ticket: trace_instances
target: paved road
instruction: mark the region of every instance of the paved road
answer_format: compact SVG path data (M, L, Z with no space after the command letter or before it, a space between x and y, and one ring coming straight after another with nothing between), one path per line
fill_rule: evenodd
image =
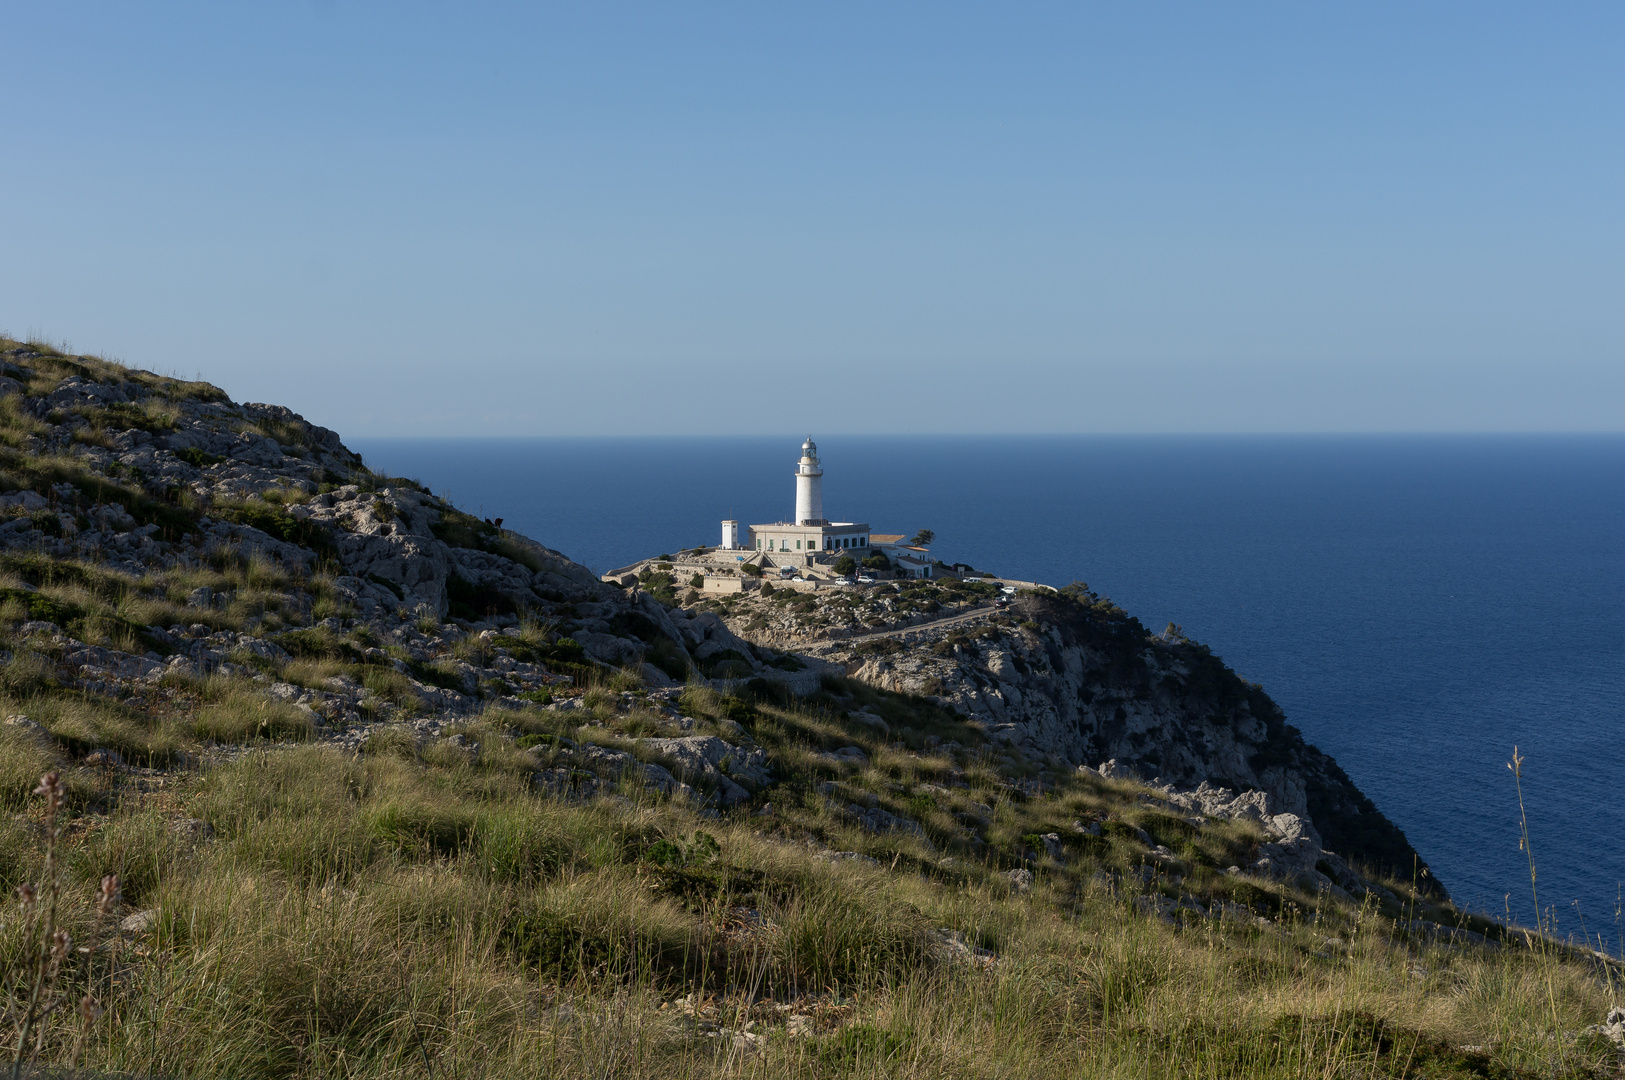
M999 610L995 605L985 604L938 619L906 626L850 635L846 637L823 639L815 643L819 645L839 645L847 643L886 637L893 637L916 632L944 628L972 621L983 615Z

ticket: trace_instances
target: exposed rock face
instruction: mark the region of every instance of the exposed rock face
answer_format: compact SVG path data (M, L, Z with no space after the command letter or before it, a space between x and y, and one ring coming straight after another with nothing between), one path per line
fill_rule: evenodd
M866 656L835 641L815 647L823 655L847 661L850 674L880 688L931 697L979 721L991 737L1020 748L1029 757L1059 768L1109 760L1123 774L1192 789L1205 783L1265 796L1272 815L1292 815L1303 821L1314 854L1325 847L1409 879L1415 854L1402 833L1359 791L1333 759L1306 742L1261 687L1242 681L1205 647L1181 637L1154 636L1120 610L1092 596L1047 596L1028 593L1018 597L1006 614L990 611L985 621L936 631L926 627L900 635L894 650Z
M1237 792L1203 783L1193 790L1182 791L1168 784L1159 789L1172 810L1186 814L1188 820L1199 825L1209 819L1242 819L1257 823L1271 839L1260 845L1257 854L1243 870L1280 878L1309 889L1325 888L1353 896L1369 891L1388 899L1391 894L1362 880L1337 853L1327 849L1311 822L1295 813L1274 813L1268 793L1258 790ZM1125 771L1116 761L1104 763L1098 770L1104 778L1121 777Z
M713 806L730 807L749 801L754 792L773 783L764 751L748 742L742 731L737 745L714 735L639 738L621 744L626 748L569 743L559 751L559 760L574 767L547 769L536 776L536 784L557 794L578 796L594 794L605 784L632 779L663 794ZM645 705L669 710L670 691L654 691ZM670 713L680 727L693 722Z
M639 746L663 758L670 764L673 774L691 783L703 782L715 787L724 806L748 801L751 793L739 781L749 785L751 790L767 785L770 780L764 753L760 749L742 750L715 736L687 736L679 738L651 738L639 740Z
M458 511L418 485L376 476L330 431L279 405L234 402L216 388L25 347L0 352L0 398L10 397L27 433L14 450L0 447L0 480L16 478L0 492L0 549L96 563L139 580L159 571L202 569L218 561L261 560L301 581L321 570L345 615L336 631L370 624L392 634L419 620L512 623L521 610L552 619L589 662L644 669L653 685L681 685L704 657L725 652L733 677L808 681L808 676L766 666L754 648L728 631L714 615L670 611L646 593L601 582L591 571L533 540ZM259 650L258 633L203 646L160 626L147 629L167 650L155 658L88 656L78 666L103 672L98 685L149 679L173 646L210 671L233 649ZM473 673L462 688L423 687L426 704L454 712L474 712L486 673ZM192 589L184 602L201 613L231 607L233 595L207 586ZM297 590L281 608L306 605L294 623L311 621L309 591ZM43 459L62 462L53 475L30 464Z
M1585 1031L1607 1038L1625 1054L1625 1009L1615 1007L1610 1010L1602 1024L1589 1027Z

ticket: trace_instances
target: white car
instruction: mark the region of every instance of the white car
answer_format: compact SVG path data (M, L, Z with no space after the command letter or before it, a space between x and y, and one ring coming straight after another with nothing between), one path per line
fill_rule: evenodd
M874 583L874 578L867 575L860 575L857 579L858 583L869 584Z

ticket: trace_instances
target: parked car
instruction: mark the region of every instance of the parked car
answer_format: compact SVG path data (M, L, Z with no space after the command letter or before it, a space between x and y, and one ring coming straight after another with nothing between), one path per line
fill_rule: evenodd
M867 575L860 575L857 579L858 583L871 584L876 580L871 576Z

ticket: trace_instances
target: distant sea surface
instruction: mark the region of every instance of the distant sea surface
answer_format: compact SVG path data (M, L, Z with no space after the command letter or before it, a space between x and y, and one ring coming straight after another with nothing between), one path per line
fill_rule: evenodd
M1328 752L1400 827L1461 904L1530 919L1529 872L1518 844L1519 805L1507 762L1520 747L1542 905L1552 908L1562 931L1604 933L1617 948L1616 904L1625 863L1625 437L835 437L820 440L826 513L895 534L934 529L939 557L1055 586L1082 579L1158 631L1170 620L1213 648L1243 677L1261 683L1309 739ZM792 469L801 436L780 438L374 439L352 444L375 470L416 478L464 509L515 528L600 572L689 545L718 543L720 518L773 522L793 513Z

